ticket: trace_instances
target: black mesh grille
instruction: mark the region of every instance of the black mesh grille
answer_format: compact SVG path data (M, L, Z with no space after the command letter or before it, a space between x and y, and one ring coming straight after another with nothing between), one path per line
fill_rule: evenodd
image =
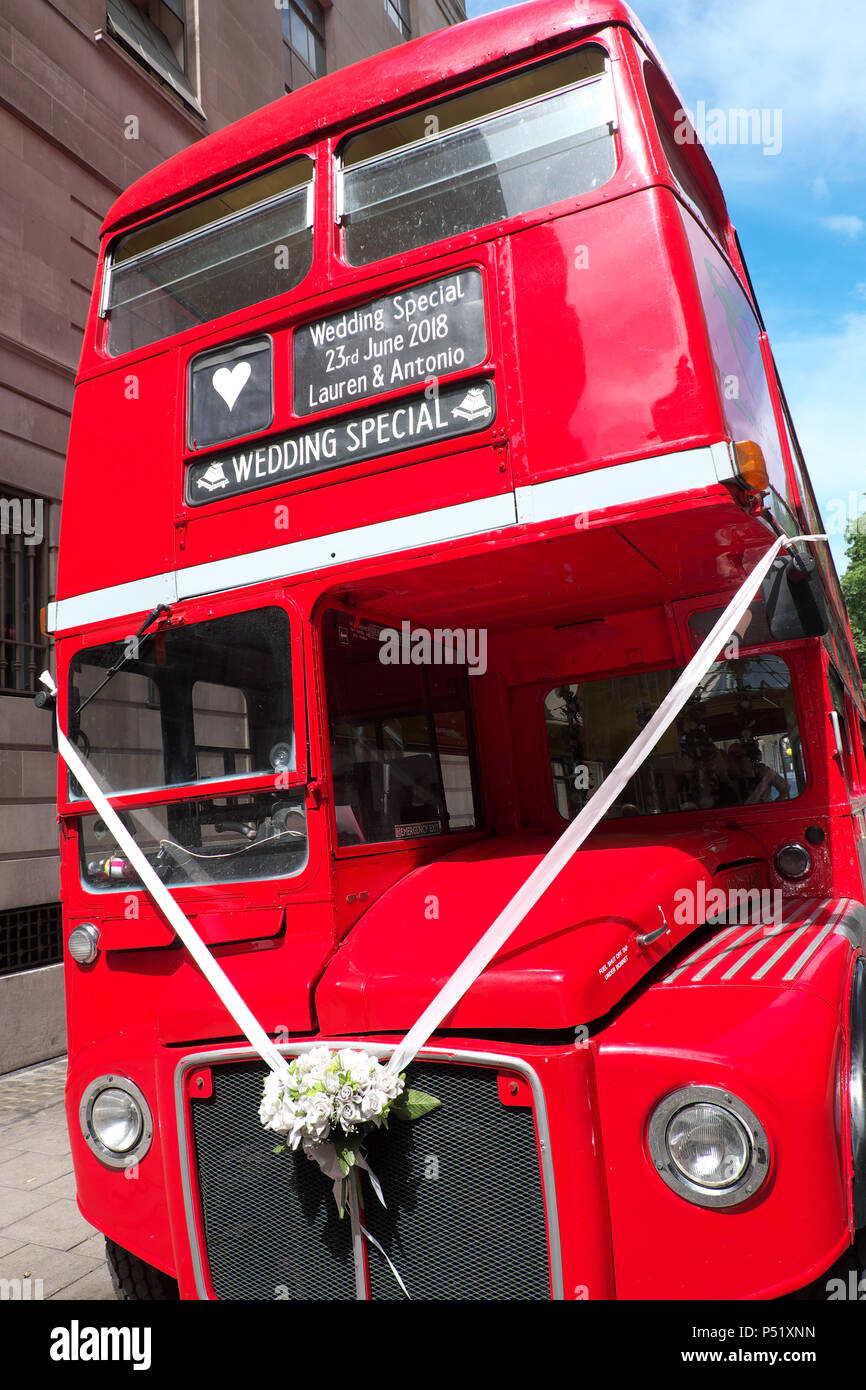
M192 1104L193 1128L208 1256L214 1290L221 1299L346 1299L356 1297L348 1217L341 1221L332 1194L332 1185L304 1154L273 1154L279 1136L264 1131L257 1117L265 1069L261 1064L245 1063L213 1068L213 1097Z
M497 1073L489 1068L414 1064L407 1073L410 1084L439 1098L442 1107L414 1124L392 1123L388 1131L373 1133L367 1143L368 1160L382 1186L387 1208L383 1209L363 1179L365 1225L391 1258L413 1299L546 1299L550 1297L546 1226L533 1115L531 1109L505 1107L498 1097ZM404 1297L381 1254L370 1244L368 1261L372 1296L378 1300Z
M550 1297L546 1226L532 1110L502 1105L494 1069L417 1062L409 1070L409 1083L440 1098L442 1107L414 1124L393 1123L388 1131L372 1135L367 1145L370 1164L381 1183L388 1209L381 1209L364 1177L364 1223L398 1268L413 1299L546 1299ZM340 1222L332 1194L332 1185L304 1155L273 1155L274 1136L262 1130L257 1115L264 1069L260 1063L242 1063L213 1068L214 1097L192 1103L193 1130L210 1269L215 1292L222 1299L343 1299L356 1296L348 1216ZM403 1297L382 1255L370 1243L368 1257L371 1294L379 1300Z
M59 963L62 959L62 936L60 903L0 911L0 976L36 967Z

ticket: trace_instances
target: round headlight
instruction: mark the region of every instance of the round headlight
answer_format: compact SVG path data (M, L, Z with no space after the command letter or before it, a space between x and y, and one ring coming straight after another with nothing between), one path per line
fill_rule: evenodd
M650 1118L648 1130L648 1146L656 1171L666 1184L680 1196L696 1204L709 1207L727 1207L746 1200L756 1192L766 1178L769 1168L769 1148L765 1132L754 1113L737 1097L716 1087L688 1086L673 1093L660 1102Z
M90 923L83 923L73 929L68 939L67 949L71 957L79 964L89 964L94 961L98 953L100 934L96 926Z
M102 1162L111 1167L124 1168L134 1165L146 1154L152 1141L153 1127L150 1109L141 1090L126 1077L108 1075L91 1082L83 1094L79 1109L79 1120L83 1136L91 1149Z
M812 858L807 848L799 843L793 842L782 846L777 852L774 859L775 866L779 874L783 877L790 880L798 880L804 878L809 872L812 866Z
M131 1095L116 1088L107 1088L95 1098L91 1111L90 1122L93 1135L103 1146L113 1152L125 1154L133 1148L141 1132L143 1117L139 1106Z
M729 1187L741 1178L749 1163L750 1143L748 1134L734 1115L718 1106L710 1104L699 1104L686 1107L676 1113L668 1127L666 1141L671 1160L686 1179L712 1189Z

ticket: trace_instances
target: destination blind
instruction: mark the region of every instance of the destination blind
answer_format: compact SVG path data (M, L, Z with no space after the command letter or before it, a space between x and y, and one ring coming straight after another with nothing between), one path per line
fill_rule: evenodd
M186 476L186 504L196 506L355 463L486 430L493 424L497 412L494 383L485 379L468 383L464 381L434 392L407 398L389 406L352 415L270 439L258 444L189 464Z
M470 268L387 296L299 328L294 334L294 413L303 416L389 392L414 383L420 384L483 364L488 352L482 276L478 269Z

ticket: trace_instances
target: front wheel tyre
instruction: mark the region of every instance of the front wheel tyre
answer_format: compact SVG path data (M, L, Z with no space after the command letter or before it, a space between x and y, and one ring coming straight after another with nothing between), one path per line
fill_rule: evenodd
M135 1256L106 1237L106 1257L116 1298L125 1301L170 1301L179 1299L178 1283L161 1271Z

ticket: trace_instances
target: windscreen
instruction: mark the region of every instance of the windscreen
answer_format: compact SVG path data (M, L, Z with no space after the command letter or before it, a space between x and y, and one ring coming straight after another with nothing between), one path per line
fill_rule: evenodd
M608 812L609 818L750 806L796 797L805 789L806 775L790 672L786 663L776 656L766 655L714 663L694 694ZM629 674L610 679L556 686L546 696L544 709L555 798L560 813L567 819L574 817L642 731L680 675L679 669Z
M586 44L569 55L420 110L351 138L342 149L342 218L347 259L354 265L366 264L585 193L605 183L616 170L613 93L604 49Z
M304 157L202 200L120 238L109 253L106 307L109 322L108 347L113 356L124 353L289 291L302 281L311 268L313 251L312 196L313 162Z
M109 794L153 789L291 770L295 767L289 618L283 609L269 608L151 632L141 638L85 649L71 663L69 734ZM119 670L105 684L109 671L122 660ZM76 796L77 786L72 778L70 795Z

